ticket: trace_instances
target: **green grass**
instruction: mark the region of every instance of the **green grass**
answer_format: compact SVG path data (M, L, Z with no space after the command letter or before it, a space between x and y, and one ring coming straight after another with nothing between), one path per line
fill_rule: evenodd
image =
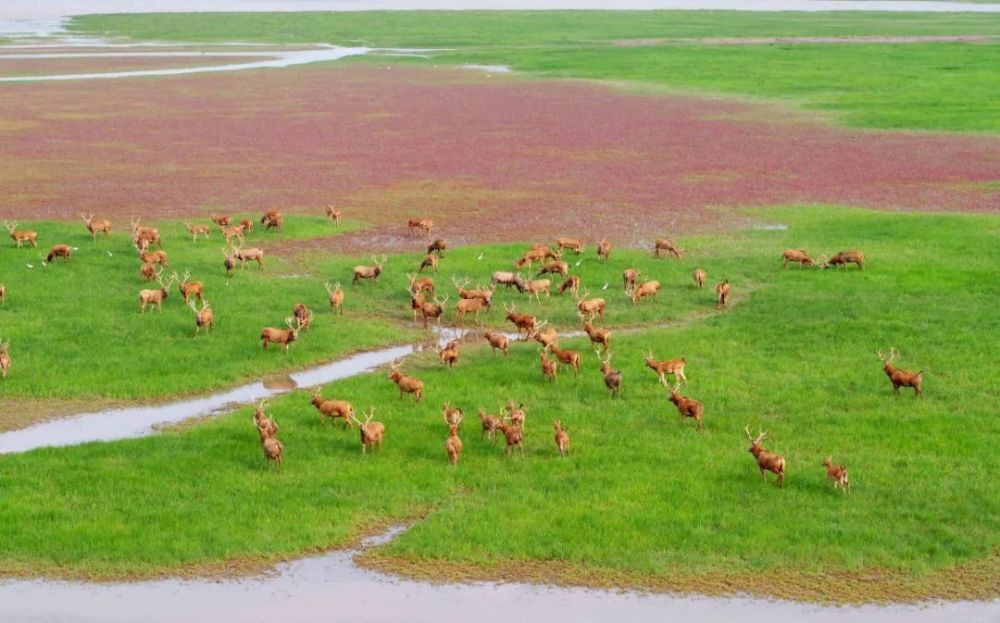
M328 386L325 395L351 399L360 409L372 404L389 431L380 454L361 456L355 434L322 426L303 391L273 401L287 455L280 477L265 467L247 410L180 432L127 441L0 456L0 563L13 572L97 575L146 574L241 560L268 560L344 543L369 525L429 513L385 551L411 560L481 565L538 562L638 578L780 571L783 584L796 582L796 574L885 569L914 578L992 555L1000 546L997 421L999 363L994 352L1000 323L992 303L1000 292L996 217L889 213L814 207L763 211L761 218L790 225L787 231L755 231L682 240L690 251L683 261L665 261L647 270L665 282L666 295L657 307L664 317L678 316L689 305L710 306L712 294L689 287L689 270L702 265L713 283L727 275L743 300L729 310L669 328L616 334L613 361L626 375L622 398L607 398L594 356L580 339L563 343L586 354L582 376L561 375L554 385L541 381L534 345L515 344L509 360L469 346L456 370L444 370L430 352L406 366L428 386L423 404L401 399L382 373L356 377ZM479 405L493 410L507 397L527 402L527 457L512 461L481 437L473 414ZM681 420L641 358L649 348L660 357L686 356L690 385L684 392L705 402L706 432ZM803 247L816 254L861 247L869 260L865 271L779 269L779 254L787 247ZM762 484L741 429L747 424L769 430L766 446L788 458L785 489ZM927 399L893 395L873 349L898 346L900 367L925 370ZM445 463L440 405L448 399L469 412L462 434L466 448L456 471ZM851 467L852 496L832 492L820 463L827 453ZM567 425L574 445L571 459L557 457L550 425L558 417ZM609 274L638 258L614 257ZM947 587L952 598L970 593L958 583ZM616 298L611 307L630 307Z
M774 37L888 35L1000 35L1000 15L976 14L678 12L603 12L599 11L511 12L465 12L369 12L355 13L90 15L75 18L71 27L84 32L137 38L211 42L225 41L322 42L352 45L451 48L425 58L394 61L419 64L462 63L505 64L531 75L635 82L695 91L791 100L804 107L834 113L839 122L853 127L996 132L1000 129L1000 47L995 43L968 43L723 46L672 44L625 48L610 45L620 39L684 39L710 37Z
M348 298L344 317L331 317L323 279L350 281L343 275L325 275L298 264L267 253L264 270L258 271L252 264L227 279L223 265L222 242L216 230L211 240L193 243L180 222L158 223L171 266L164 272L190 270L192 279L204 281L205 296L211 303L216 319L215 329L195 337L194 314L184 304L174 284L160 314L153 309L139 314L138 290L155 287L140 279L138 259L125 232L92 242L81 222L23 222L18 227L39 232L39 249L19 248L7 237L0 247L0 281L8 287L7 303L0 309L0 335L11 341L12 373L0 387L0 397L32 397L137 399L193 392L229 385L270 372L302 366L380 344L410 340L414 334L396 324L372 318L370 311ZM263 326L282 327L295 302L305 302L316 314L314 326L284 355L279 348L264 353L258 337ZM330 235L331 227L323 217L289 216L283 233L258 231L246 246ZM46 267L42 261L50 245L59 242L77 247L70 262L55 261ZM342 231L358 229L361 224L344 221Z

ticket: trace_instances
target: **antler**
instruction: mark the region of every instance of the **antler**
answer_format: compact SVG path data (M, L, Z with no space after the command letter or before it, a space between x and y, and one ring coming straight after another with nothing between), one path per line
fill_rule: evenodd
M371 420L374 415L375 409L375 408L372 404L368 413L366 416L365 424L368 424Z
M766 438L767 433L761 429L759 429L759 434L755 441L753 442L755 446L756 445L760 444L761 441Z
M190 309L196 313L198 313L198 309L196 308L196 304L194 298L192 297L187 301L187 305ZM202 309L204 310L205 306L204 301Z
M890 350L890 357L889 362L892 362L896 357L899 354L898 350L894 347L893 346Z
M748 441L752 442L753 438L749 425L746 425L744 429L747 435Z
M324 286L328 294L332 294L334 290L328 281L326 281L325 283L324 281Z
M4 220L4 224L7 229L11 234L15 230L19 222L15 221L14 221L12 225L10 221Z

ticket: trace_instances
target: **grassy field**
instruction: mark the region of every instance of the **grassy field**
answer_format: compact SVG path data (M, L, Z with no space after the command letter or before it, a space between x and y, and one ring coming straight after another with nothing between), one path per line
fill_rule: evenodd
M535 345L515 344L508 360L469 345L457 369L445 370L429 352L405 366L428 385L424 403L398 399L395 387L378 372L327 386L325 396L351 399L359 409L374 405L389 430L381 452L363 457L355 433L322 425L305 392L292 392L272 404L287 457L280 476L265 466L247 411L156 437L0 456L0 561L6 573L110 577L235 570L344 543L386 522L422 517L408 532L376 555L397 565L447 573L460 567L474 574L718 592L748 591L795 597L843 600L996 597L1000 491L994 476L1000 464L995 448L998 362L992 351L1000 323L989 302L1000 293L996 217L891 213L811 207L763 210L760 219L789 225L787 231L759 230L683 240L689 255L645 269L664 281L666 295L655 308L636 310L630 322L678 319L664 330L619 331L613 341L614 363L626 375L622 398L609 399L588 346L579 340L563 340L586 355L580 378L563 373L554 384L541 381ZM680 419L641 357L651 348L659 357L686 356L690 385L684 392L706 404L706 432ZM501 448L479 438L476 408L496 409L507 397L527 403L526 458L505 459ZM866 250L867 270L780 270L780 253L790 246L818 253L856 247ZM786 488L762 484L742 431L744 424L770 431L765 445L788 459ZM900 367L925 371L927 399L893 395L873 350L898 346ZM448 399L466 410L465 453L455 471L445 461L440 405ZM733 282L738 303L722 313L684 314L712 308L710 292L696 293L687 280L695 265ZM827 453L850 467L853 491L849 497L832 491L820 462ZM606 269L584 262L591 288L640 256L621 254ZM572 436L573 454L561 460L552 441L552 419L561 418ZM464 249L445 258L469 273L480 249ZM388 281L380 286L395 308L406 293ZM609 296L614 313L629 304ZM483 254L508 255L510 250L490 247ZM322 267L343 261L310 259ZM948 583L927 580L951 572ZM542 567L555 576L534 575Z
M447 48L424 59L392 62L504 64L533 75L635 82L698 92L721 93L790 100L806 108L832 112L841 123L858 127L997 132L1000 128L998 43L849 44L778 44L753 46L699 45L668 40L705 38L756 37L980 35L996 37L1000 32L1000 16L978 14L675 12L582 12L379 12L307 14L204 14L83 16L74 19L71 27L82 32L147 39L214 41L326 42L352 45ZM621 40L648 40L640 47L620 47L613 44Z

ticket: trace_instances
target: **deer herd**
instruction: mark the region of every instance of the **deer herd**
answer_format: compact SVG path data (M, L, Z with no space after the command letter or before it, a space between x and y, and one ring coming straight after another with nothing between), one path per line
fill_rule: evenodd
M591 296L563 257L565 251L580 257L586 247L578 238L559 238L554 245L534 244L513 261L514 271L499 270L492 273L489 284L471 288L471 278L451 277L457 297L454 307L454 324L463 325L470 314L493 353L509 357L512 337L521 342L537 342L542 379L555 383L561 366L579 377L583 358L582 353L560 347L558 331L534 315L517 311L517 302L504 303L505 318L516 332L511 336L485 327L479 315L491 312L496 288L514 289L541 304L541 295L552 298L552 275L564 278L555 295L571 294L583 333L591 342L605 386L611 398L621 397L624 374L612 365L611 331L603 326L609 300ZM201 281L191 279L190 271L163 276L170 262L158 230L132 218L130 225L132 243L139 257L141 278L160 287L139 290L139 313L154 305L159 312L176 282L180 296L195 315L195 334L214 329L214 316ZM414 273L407 273L410 306L414 321L442 323L450 296L437 297L433 277L419 276L426 268L436 274L449 246L440 237L429 244ZM649 350L644 365L654 372L682 420L694 419L698 433L704 430L704 405L679 391L688 385L685 358L657 360ZM254 233L254 221L248 218L235 222L230 216L211 214L211 220L226 243L223 252L226 275L253 262L264 268L264 249L243 246ZM362 452L381 448L386 426L374 420L374 405L359 419L349 401L324 399L317 389L310 401L324 420L342 420L346 429L359 426ZM524 454L526 412L522 405L509 401L495 416L478 409L483 436L495 441L500 432L505 440L507 454ZM260 334L261 348L266 351L272 343L287 351L313 321L313 311L297 302L281 327L264 327ZM858 250L843 251L817 262L803 249L788 249L782 255L782 269L792 262L800 267L864 267L864 254ZM278 424L266 415L264 402L257 405L253 415L265 457L279 472L285 447L278 439ZM775 473L779 487L784 483L785 458L760 446L768 434L761 430L755 438L747 425L748 450L754 457L765 482L767 472ZM643 279L640 270L630 267L621 272L625 298L635 305L658 296L662 284L656 279ZM899 352L894 348L887 354L875 351L895 392L906 386L922 397L923 372L909 372L892 365ZM444 445L449 463L456 467L464 447L459 436L464 411L445 402L442 413L448 430ZM403 360L393 360L387 378L397 386L400 398L410 395L417 404L424 398L425 382L402 372ZM378 283L388 256L371 254L371 263L353 267L352 287L366 281ZM450 369L460 363L464 331L437 350L441 363ZM90 214L79 214L93 240L111 235L113 223ZM38 232L18 229L18 222L3 222L17 247L38 246ZM849 493L848 469L826 457L823 464L835 487ZM345 295L340 283L324 282L331 313L342 315ZM653 256L682 259L685 252L667 237L654 240ZM569 454L570 438L560 419L553 421L555 446L562 457ZM263 231L285 227L282 212L270 209L259 221ZM415 217L407 222L408 230L429 239L434 221ZM211 237L211 225L183 223L193 243ZM725 279L715 286L717 307L729 307L732 285ZM5 380L11 368L10 341L0 340L0 372ZM57 258L70 261L74 247L55 243L46 257L48 264ZM597 246L598 261L609 262L613 246L605 238ZM692 272L695 288L702 289L709 276L699 267ZM325 214L334 226L340 225L341 210L329 205ZM0 283L0 304L6 304L7 287ZM522 271L540 265L534 276L522 275Z

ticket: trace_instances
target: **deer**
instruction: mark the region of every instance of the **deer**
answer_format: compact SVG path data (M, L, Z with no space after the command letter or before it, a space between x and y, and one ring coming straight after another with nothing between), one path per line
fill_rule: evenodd
M280 473L280 468L283 457L283 444L274 436L262 437L262 447L266 461L269 462L274 461L276 470L276 473Z
M484 436L495 442L496 438L496 432L500 429L500 425L502 421L500 417L489 415L481 408L478 411L478 416L481 423L481 436Z
M756 459L763 480L766 484L766 472L769 471L777 474L777 486L783 487L785 467L785 459L780 455L769 451L762 448L760 444L766 437L767 433L761 430L755 440L750 431L749 424L744 428L750 445L748 450Z
M435 286L432 278L426 277L418 279L414 273L407 273L406 275L409 281L409 289L412 296L422 292L426 292L432 296L435 294Z
M438 272L438 256L432 254L428 254L421 262L418 267L418 273L421 273L424 268L428 268L432 269L435 273Z
M353 267L353 275L352 286L354 286L360 281L369 279L376 283L379 277L382 273L382 268L387 259L385 254L382 255L381 261L377 260L373 253L371 257L373 264L369 266L361 265Z
M500 422L499 429L504 434L506 441L506 453L509 457L515 448L519 450L522 459L524 455L524 446L523 448L524 434L523 429L515 424L507 424L506 419Z
M544 264L535 277L539 277L546 273L551 274L558 274L564 277L568 275L569 266L568 263L560 260L554 260Z
M707 275L705 271L699 268L693 271L692 275L695 285L698 290L702 289L707 278Z
M483 327L482 323L477 323L484 328L484 337L490 345L492 353L495 355L499 349L506 358L509 354L509 341L507 337L501 333L494 332Z
M203 224L197 224L193 225L189 222L185 222L185 226L187 230L192 237L193 242L197 242L199 236L204 236L206 240L209 238L210 230L210 226Z
M143 262L140 267L140 274L141 278L148 282L154 279L156 275L156 269L153 264Z
M827 474L827 478L833 481L834 489L842 489L846 495L850 493L850 485L848 477L848 471L846 465L833 465L831 456L826 456L822 464L826 467Z
M228 226L231 224L231 217L226 215L217 215L213 213L210 217L213 222L220 228Z
M797 264L801 267L810 267L815 265L814 259L808 255L806 251L799 249L788 249L783 252L782 257L782 269L786 268L789 262Z
M476 298L461 298L456 302L455 317L455 322L458 323L462 321L467 313L473 313L475 319L478 323L478 317L481 310L485 309L489 310L491 303L490 299Z
M597 255L599 259L607 261L610 257L612 246L610 242L606 239L602 239L597 248Z
M596 327L590 322L583 322L583 329L591 341L595 346L596 350L598 344L604 347L605 352L609 351L610 345L611 333L609 329Z
M659 258L661 257L661 253L672 255L678 259L681 259L683 254L683 250L676 246L672 240L667 238L657 238L654 245L654 257Z
M323 422L330 421L332 425L339 419L343 420L346 428L353 428L352 421L355 415L352 405L348 401L338 400L324 400L321 395L322 388L317 388L313 393L311 397L311 403L317 410L320 414Z
M864 270L864 252L857 250L841 251L828 260L824 267L842 266L846 269L848 264L855 263L860 270Z
M666 375L673 375L676 383L683 381L685 387L688 383L684 372L687 359L683 358L658 361L654 358L652 351L649 351L645 359L645 365L652 370L657 373L660 383L665 385L666 381Z
M0 284L0 304L1 304L5 305L6 301L6 292L7 292L5 284L1 283Z
M445 420L449 427L449 435L445 443L445 450L452 467L457 467L457 463L463 448L462 443L458 435L458 427L462 420L462 412L458 410L457 420L450 421L446 413Z
M605 299L601 298L588 299L589 290L585 290L582 296L573 295L577 303L578 315L582 320L585 316L588 321L593 321L595 316L599 316L603 323L606 304Z
M557 294L562 294L569 290L575 298L578 293L580 285L580 279L577 275L572 275L567 277L557 290Z
M507 418L516 426L522 430L524 430L526 421L526 413L524 409L524 403L518 403L516 406L513 400L508 400L505 407L509 414Z
M536 262L542 262L553 252L547 247L541 246L539 247L535 247L524 252L520 258L514 262L514 267L517 268L531 267ZM558 256L554 256L553 259L558 259Z
M556 358L562 364L572 368L575 376L578 376L581 362L581 353L570 350L561 350L556 343L552 343L546 347Z
M611 363L611 353L606 349L606 357L602 360L596 346L594 350L600 362L600 369L604 377L604 381L605 385L608 390L611 397L619 397L623 380L623 374L619 371L613 369Z
M233 226L220 226L219 228L221 233L225 240L227 245L232 245L234 237L240 246L244 241L244 228L240 225L235 225Z
M544 349L539 349L541 368L543 378L553 381L556 380L558 368L555 360L550 359L547 355L547 350L543 348Z
M264 408L267 402L265 398L258 403L253 414L253 419L258 431L262 444L266 438L275 437L279 431L279 427L274 419L267 417Z
M515 325L519 338L521 331L525 332L524 340L528 340L535 328L536 319L533 315L517 313L515 304L512 304L508 307L505 303L506 319Z
M444 252L447 248L446 241L440 238L438 238L428 245L427 250L427 254L436 253L439 257L443 257Z
M161 266L169 266L168 256L166 252L161 250L153 251L151 252L141 247L143 246L136 244L138 245L134 245L139 254L140 261L143 263L155 264Z
M258 270L262 269L264 264L264 253L263 249L255 247L244 249L240 246L237 246L232 256L241 263L241 269L245 269L248 262L256 261L258 265Z
M326 206L326 215L335 227L339 227L342 214L341 210L337 208L333 205Z
M196 328L196 335L199 335L202 328L210 330L214 329L214 320L212 310L208 301L199 299L202 302L200 311L193 300L186 301L188 306L195 314Z
M364 455L369 450L380 449L383 439L385 431L385 427L383 423L377 421L373 422L371 420L374 415L375 410L372 406L367 414L362 414L366 417L364 422L352 417L353 421L359 426L362 451Z
M332 288L329 282L324 282L324 286L329 296L329 300L331 312L335 312L342 316L343 314L344 292L339 281Z
M156 275L156 281L161 287L158 289L141 289L139 295L140 313L144 313L147 305L155 305L162 314L162 303L168 296L170 287L176 279L173 276L168 283L164 284L162 280L162 268Z
M22 245L26 242L30 244L33 248L37 246L37 233L31 230L15 231L18 225L17 221L12 222L4 220L4 224L9 233L11 239L15 241L17 248L22 248Z
M568 456L570 448L570 439L568 434L562 426L561 420L555 420L554 423L555 436L554 434L555 443L562 457Z
M656 280L648 280L635 287L632 293L631 298L633 305L638 304L644 297L651 296L653 299L657 299L658 292L660 288L660 282Z
M557 247L560 251L565 250L572 250L577 255L581 254L584 246L582 242L577 239L565 237L557 239Z
M623 271L623 281L624 291L627 296L631 297L636 287L640 273L637 269L630 268Z
M468 286L471 280L467 278L460 280L453 276L452 281L461 299L473 299L478 298L486 302L488 308L491 306L492 297L495 291L495 283L488 288L467 289L466 286Z
M463 412L461 408L452 408L449 400L442 405L442 414L446 425L450 427L453 426L458 426L461 422L463 416Z
M547 299L550 298L551 280L549 279L537 279L525 282L523 292L528 293L529 299L534 295L536 302L540 304L540 294L545 292Z
M260 337L263 350L269 350L269 343L281 344L285 353L287 354L290 346L297 338L301 325L297 319L293 317L289 317L285 319L286 329L281 329L270 327L265 327L261 332Z
M94 215L92 214L88 215L81 212L80 216L85 223L88 230L92 236L92 240L96 242L96 237L97 233L103 233L106 239L110 234L112 226L110 221L105 219L101 219L94 221Z
M435 319L438 325L440 325L444 310L449 297L447 294L443 300L435 298L433 303L425 301L419 293L413 296L411 307L416 306L414 311L415 317L418 311L423 320L424 327L428 327L428 319Z
M263 215L260 222L264 227L266 231L275 228L279 230L283 229L283 216L281 212L277 210L270 210Z
M697 423L697 431L700 432L704 429L702 420L704 408L701 402L697 400L683 396L678 392L679 386L679 381L672 389L667 387L666 382L661 379L661 382L665 388L669 389L670 393L669 400L677 407L678 411L682 418L689 417L694 419Z
M6 379L9 373L10 368L12 364L12 360L9 353L10 340L5 340L7 341L0 340L0 375L4 379Z
M893 386L894 391L898 396L900 387L910 387L914 389L916 396L923 397L922 387L923 375L923 370L916 373L896 368L892 363L899 354L895 348L892 348L887 358L880 350L875 350L877 357L883 362L883 369Z
M557 343L558 339L558 332L554 327L544 328L548 323L547 319L536 325L527 339L533 339L539 343L544 348Z
M190 281L190 271L185 270L183 278L178 281L179 291L185 303L188 303L190 298L196 296L202 302L203 290L203 285L201 281ZM175 271L172 276L177 280L177 272Z
M147 227L141 226L140 219L129 219L133 237L133 244L145 249L151 244L155 244L158 246L162 246L160 235L157 228Z
M716 286L717 300L717 307L724 308L728 306L731 289L728 279L720 283Z
M254 225L252 219L242 219L239 223L239 227L240 227L244 236L253 236L254 232Z
M433 220L426 218L412 218L408 220L408 228L411 233L417 232L425 237L429 237L432 229L433 229Z
M438 350L439 358L442 364L452 369L461 356L460 342L457 340L450 340L443 349Z
M516 273L503 271L495 271L491 277L491 282L493 286L504 285L507 290L513 285L519 292L524 292L524 285L523 278Z
M46 258L46 263L51 263L56 257L62 258L64 262L71 260L71 254L72 250L70 246L63 244L57 244L52 246Z
M399 390L400 399L406 393L413 394L417 402L421 401L424 389L424 383L418 379L407 376L400 371L403 361L397 359L390 362L390 371L388 378L396 384Z
M309 329L313 315L310 309L305 304L299 303L293 304L293 315L300 325L302 331L306 331Z

